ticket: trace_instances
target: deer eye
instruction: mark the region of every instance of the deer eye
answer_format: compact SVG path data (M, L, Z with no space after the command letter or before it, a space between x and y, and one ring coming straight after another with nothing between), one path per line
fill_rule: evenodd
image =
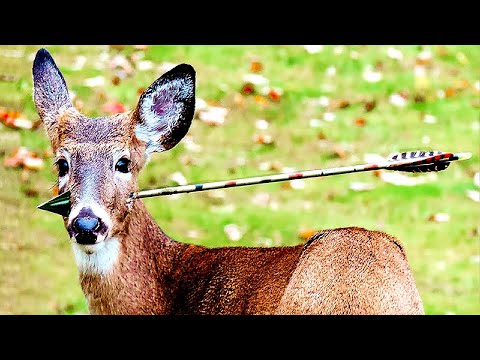
M68 173L69 169L69 167L68 162L64 159L59 159L56 163L58 168L59 176L59 177L63 177L64 176Z
M130 160L129 160L126 158L120 158L122 159L118 160L115 166L115 170L123 173L127 173L129 172L129 168Z

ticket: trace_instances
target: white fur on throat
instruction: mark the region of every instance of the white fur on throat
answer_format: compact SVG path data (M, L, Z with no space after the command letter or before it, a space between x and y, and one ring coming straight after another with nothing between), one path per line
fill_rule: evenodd
M79 272L85 274L107 275L111 272L118 259L120 251L120 241L116 238L110 238L94 245L83 245L76 243L72 243L73 251Z

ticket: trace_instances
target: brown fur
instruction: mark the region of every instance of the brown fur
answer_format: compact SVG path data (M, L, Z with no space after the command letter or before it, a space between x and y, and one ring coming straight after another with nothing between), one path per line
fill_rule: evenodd
M178 242L167 236L153 220L141 200L135 200L130 208L127 203L129 192L137 190L137 177L146 160L147 144L136 137L135 127L140 123L146 128L149 122L139 119L139 110L113 116L92 119L82 115L66 102L67 96L57 94L67 89L60 84L63 78L43 52L34 63L35 104L45 123L54 152L67 151L71 159L71 174L60 192L72 190L71 202L73 207L84 196L84 192L95 190L90 196L108 212L114 224L108 236L120 239L120 252L118 260L109 274L103 275L79 272L79 280L92 314L423 314L423 306L402 245L396 238L382 232L353 227L325 230L316 234L305 244L287 247L261 248L238 247L210 248ZM158 129L169 129L160 136L161 145L155 149L167 149L173 147L188 129L192 114L191 95L185 102L187 109L183 112L168 113L170 123L157 125ZM129 149L132 165L130 182L116 181L113 162L115 149ZM166 103L173 103L182 93L173 88L177 97L171 96ZM149 89L142 98L151 93L159 97L155 87ZM49 82L55 93L51 94L42 82ZM51 104L61 98L62 106ZM152 107L159 115L165 110ZM174 80L180 75L173 73L170 77ZM182 122L174 120L177 113ZM184 66L181 71L188 72L189 68ZM161 78L154 85L163 83Z

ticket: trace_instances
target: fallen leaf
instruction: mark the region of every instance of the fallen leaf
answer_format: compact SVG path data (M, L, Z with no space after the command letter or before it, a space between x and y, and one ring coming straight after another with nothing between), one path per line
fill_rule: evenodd
M355 119L354 124L359 127L364 127L366 124L366 120L364 118L360 117Z
M331 110L342 109L346 108L350 106L350 102L347 100L343 100L343 99L341 100L331 100L328 107L330 111Z
M43 160L36 154L24 147L19 147L11 157L5 158L4 162L4 166L9 167L22 167L25 169L32 170L36 171L43 167Z
M273 144L274 141L272 136L268 134L255 134L253 137L253 141L256 143L267 145Z
M73 71L78 71L82 70L87 61L87 60L86 56L80 55L76 57L74 62L70 69Z
M192 239L196 239L200 238L200 232L198 230L192 229L190 230L188 230L186 234L187 237Z
M235 93L233 97L233 103L238 107L244 107L245 103L245 99L243 95L240 93Z
M257 119L255 123L256 128L260 130L264 130L268 129L269 125L269 123L264 119Z
M286 172L282 170L284 169L280 161L276 160L272 161L266 161L259 163L258 168L259 170L264 171L279 171Z
M421 65L425 65L429 64L432 60L432 54L430 51L426 50L424 50L417 55L416 60L416 64Z
M427 173L424 175L411 176L403 174L398 172L381 170L374 171L374 175L380 178L384 182L399 186L414 186L431 182L437 180L437 173Z
M33 170L36 171L42 168L43 166L43 159L39 158L36 154L32 154L24 158L23 163L23 167L29 170Z
M288 189L301 190L305 188L305 181L301 179L296 179L292 180L282 183L282 188L284 189Z
M39 194L39 190L35 188L31 187L29 187L25 189L24 188L23 193L28 197L37 197Z
M242 238L243 234L242 230L240 229L238 225L234 224L228 224L224 226L224 231L227 236L229 240L234 241L238 241Z
M323 141L324 140L328 139L327 138L326 134L321 131L321 132L318 133L317 136L318 139Z
M8 110L0 107L0 122L7 126L11 128L17 129L21 128L22 129L32 129L33 125L32 121L25 118L24 115L14 110Z
M304 49L310 54L314 54L318 53L322 51L324 47L323 45L303 45Z
M471 84L470 83L468 80L463 79L461 80L456 80L453 85L453 87L460 91L469 88Z
M106 103L102 106L102 110L106 113L111 114L115 114L122 113L127 111L126 107L121 103L115 100L113 100Z
M397 93L393 94L389 97L389 99L390 103L395 106L399 107L403 107L406 106L407 102L407 99L403 96Z
M440 45L436 47L437 53L437 55L440 57L445 57L449 55L449 52L446 46Z
M187 179L185 177L181 172L177 171L178 172L175 172L169 176L169 179L178 185L187 185L188 183Z
M245 84L248 83L258 86L268 86L269 82L269 80L265 77L263 75L257 74L245 74L243 77L243 81Z
M480 191L472 190L466 190L466 195L472 200L476 202L480 202Z
M128 76L132 75L134 69L131 63L124 55L118 54L113 57L110 61L109 66L112 71L118 76L122 79Z
M368 153L364 154L364 160L366 163L375 164L382 163L386 161L385 157L378 154L371 153Z
M255 93L255 85L252 83L246 83L242 85L241 93L244 95L251 95Z
M332 112L325 112L323 115L323 120L329 122L331 122L335 120L335 114Z
M364 104L364 108L366 112L371 112L376 106L376 101L374 100L370 101L365 101Z
M418 93L416 94L415 94L414 98L414 102L417 103L424 103L426 101L426 97L422 94Z
M169 62L164 62L160 64L157 69L158 72L162 73L162 74L171 70L175 67L177 66L177 64Z
M326 76L331 77L335 76L336 74L336 70L335 66L329 66L326 70L325 72Z
M209 106L207 102L204 99L197 97L195 99L195 111L197 112L205 110L207 110Z
M379 71L373 70L371 66L371 65L365 68L362 75L364 80L371 83L375 83L381 81L383 77L383 74Z
M446 98L450 98L454 96L455 96L456 92L455 88L451 87L448 87L445 91L445 96Z
M256 73L254 72L259 72L263 70L263 66L261 62L257 60L254 60L250 62L250 71Z
M456 57L459 63L463 65L467 65L469 62L469 60L467 56L462 52L458 52L456 55Z
M423 122L429 124L433 124L437 122L437 121L436 117L430 114L424 114L422 118Z
M269 204L271 199L271 195L269 193L265 192L259 192L255 193L252 199L252 203L257 206L262 207L267 207Z
M333 156L341 159L345 159L347 156L347 152L344 147L341 146L337 144L333 144L332 147L332 154Z
M337 46L333 49L333 53L336 55L341 55L344 51L344 46L340 45L338 46Z
M225 118L228 113L228 109L222 107L214 106L208 106L207 109L200 111L198 115L199 119L203 122L209 125L213 126L217 126L221 125L225 122Z
M303 240L307 240L317 233L320 230L312 229L301 229L298 234L298 237Z
M84 83L85 86L90 87L96 87L103 86L105 83L105 78L102 76L96 76L98 77L89 78L85 79L83 83Z
M268 97L269 97L271 101L278 102L281 100L282 94L283 91L281 89L277 88L270 88L268 92Z
M428 221L441 223L450 221L450 215L446 213L438 213L431 215L428 217Z
M310 127L317 128L322 126L322 120L314 118L315 119L310 119L309 121L309 125Z
M370 183L360 182L351 182L349 186L349 189L356 192L360 192L373 190L375 187L374 185Z
M403 53L399 50L393 47L389 47L387 50L387 56L392 59L400 61L403 60Z
M136 68L140 71L147 71L153 69L154 65L155 64L151 61L147 60L143 60L138 62Z
M360 53L354 50L353 49L350 53L350 58L354 60L358 60L360 56Z
M259 95L255 95L255 97L254 98L256 103L260 105L267 105L268 103L268 102L265 96Z

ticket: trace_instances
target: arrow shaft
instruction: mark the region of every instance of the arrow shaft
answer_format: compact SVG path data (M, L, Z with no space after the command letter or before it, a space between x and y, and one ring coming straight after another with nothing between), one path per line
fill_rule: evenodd
M382 169L402 171L402 166L408 165L410 169L405 171L411 171L417 166L433 163L443 163L455 160L462 160L469 157L468 153L463 153L455 154L449 153L437 154L430 156L418 158L413 158L391 161L387 161L377 164L363 164L333 168L309 170L293 172L230 180L185 185L148 190L132 193L131 198L145 198L150 197L203 191L224 188L246 186L250 185L283 181L316 177L322 177L340 174L369 171Z

